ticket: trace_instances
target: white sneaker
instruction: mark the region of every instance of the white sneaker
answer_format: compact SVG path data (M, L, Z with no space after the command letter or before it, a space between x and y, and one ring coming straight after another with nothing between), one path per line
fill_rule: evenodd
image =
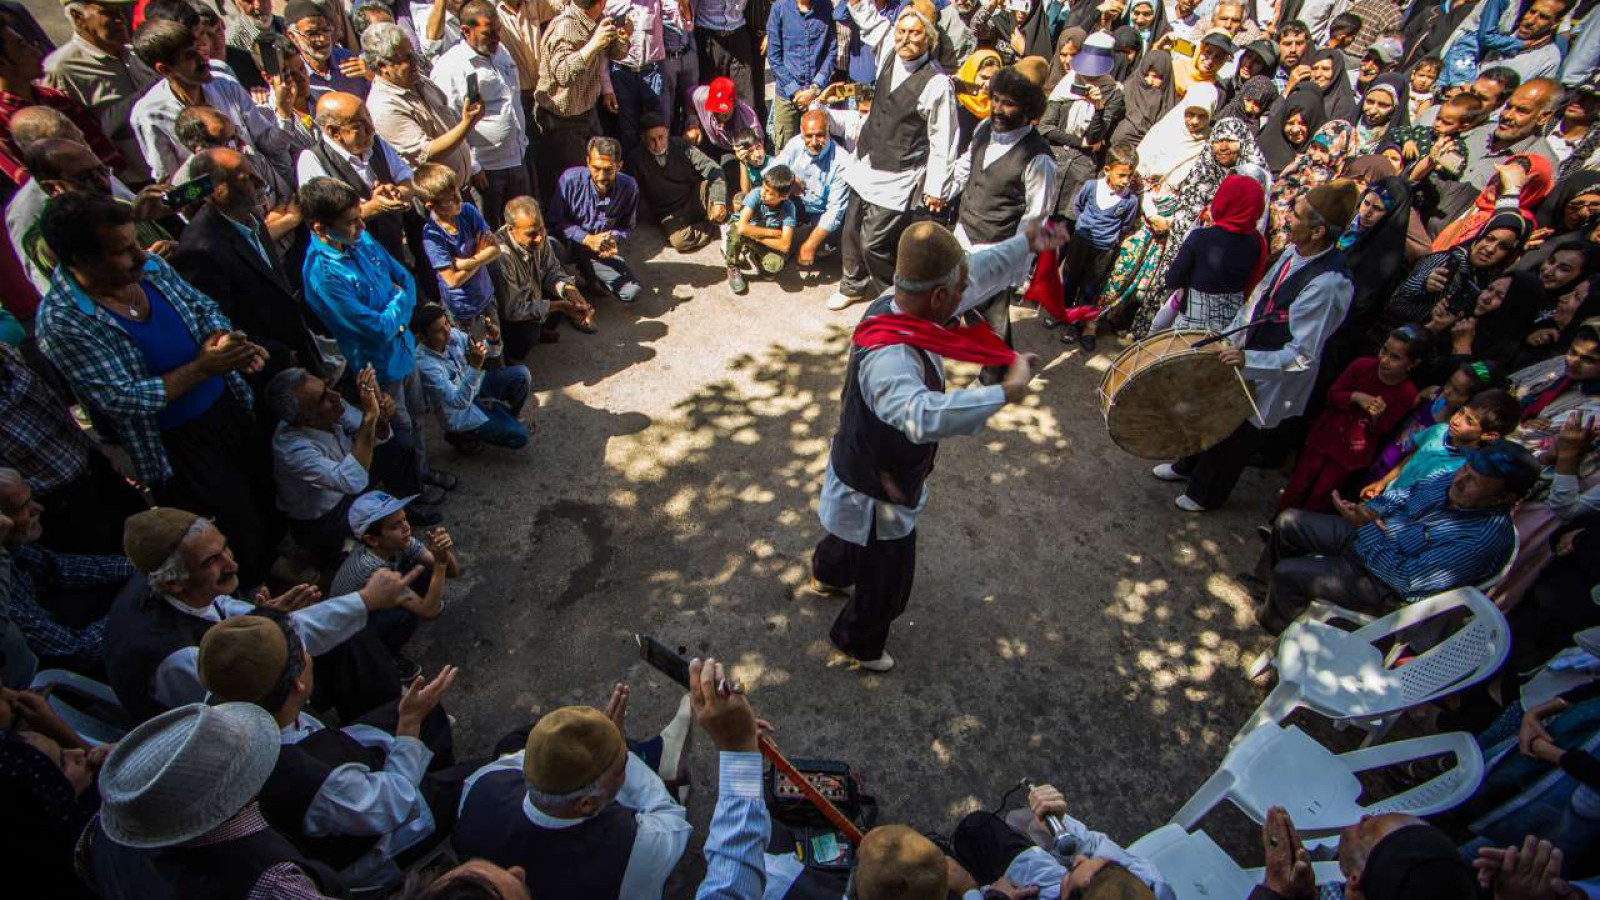
M1181 494L1175 500L1175 505L1180 509L1187 512L1196 513L1206 512L1206 508L1194 501L1185 494Z
M829 299L826 305L828 310L835 311L843 310L863 299L858 297L852 297L841 292L835 292Z
M1160 480L1170 482L1180 482L1188 480L1187 476L1176 471L1172 463L1162 463L1152 468L1151 472L1154 477Z
M871 672L884 673L890 671L895 665L895 660L885 651L881 657L875 660L869 661L857 661L860 668Z

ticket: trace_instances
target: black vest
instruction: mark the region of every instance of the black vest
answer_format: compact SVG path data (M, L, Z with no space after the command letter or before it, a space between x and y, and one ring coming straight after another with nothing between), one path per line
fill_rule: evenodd
M632 168L642 195L657 216L683 215L692 207L698 206L700 186L706 179L689 159L689 145L681 138L671 137L663 165L641 144L632 161Z
M915 506L920 498L923 484L933 468L938 443L917 444L878 418L866 404L859 382L859 363L871 349L852 346L842 397L840 424L832 445L830 463L840 480L857 492L901 506ZM943 391L942 370L923 349L912 347L922 363L924 384L930 391ZM892 295L884 295L870 305L862 320L889 313Z
M1256 309L1257 323L1250 328L1243 349L1271 351L1282 348L1290 340L1291 332L1288 322L1289 309L1306 285L1322 274L1335 271L1348 281L1349 277L1343 252L1335 246L1288 275L1276 289L1272 290L1272 281L1277 275L1276 267L1270 268L1266 278L1267 292ZM1330 332L1340 324L1330 322ZM1277 320L1277 313L1282 313L1281 321Z
M413 263L407 244L407 210L382 214L365 220L365 228L372 233L373 238L401 263L409 268ZM327 139L320 139L309 149L325 172L357 191L363 201L371 198L372 190L343 156L331 149ZM370 153L370 167L377 184L393 184L395 180L384 152L381 139L375 137Z
M522 809L528 786L520 769L507 769L480 776L468 793L451 840L461 858L482 857L502 866L521 865L529 872L528 888L536 900L603 900L619 898L624 875L634 845L637 827L634 810L614 803L580 824L558 829L545 828L530 821Z
M116 602L108 618L103 651L103 658L109 682L123 707L142 722L166 710L152 696L153 678L162 661L176 651L186 647L197 647L204 635L214 623L210 620L180 612L151 590L125 592Z
M380 835L348 835L310 836L304 833L305 813L333 770L345 764L361 764L374 771L382 771L386 756L380 749L366 747L336 728L324 728L299 742L282 746L275 766L260 794L263 813L273 828L287 836L306 853L342 871L378 843Z
M175 847L150 851L118 845L103 832L97 816L90 824L88 863L95 889L109 900L165 900L169 898L207 898L211 900L244 900L264 871L283 863L292 863L314 881L325 896L344 897L344 885L336 873L324 864L304 857L287 838L269 828L235 840L193 848Z
M976 244L996 243L1014 236L1028 205L1023 175L1028 165L1038 156L1051 154L1050 147L1037 130L1032 128L987 168L981 163L992 136L992 123L986 120L977 127L970 149L970 176L961 196L959 221L969 239Z
M895 89L889 92L891 66L896 65L896 57L891 55L880 70L874 102L860 132L857 144L858 150L864 149L872 166L881 171L906 171L926 163L930 150L927 120L918 108L918 99L926 85L939 72L928 59Z

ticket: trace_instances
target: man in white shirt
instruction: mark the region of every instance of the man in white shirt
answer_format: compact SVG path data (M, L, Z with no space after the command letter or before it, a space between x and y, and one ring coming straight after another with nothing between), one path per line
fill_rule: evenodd
M472 0L461 7L462 41L437 59L432 77L454 107L460 108L467 100L473 83L485 110L467 139L488 182L483 191L483 213L493 228L500 227L505 203L516 196L532 195L532 180L524 158L528 140L518 68L500 41L501 22L493 6L485 0Z
M113 606L105 644L105 663L109 681L123 706L141 720L175 707L204 700L207 691L198 678L199 645L211 626L233 616L249 614L258 604L290 613L301 639L327 675L317 696L338 709L341 719L352 718L398 697L398 671L379 638L365 632L371 613L399 606L421 568L405 574L386 569L373 574L361 591L324 600L315 586L301 584L274 598L262 589L250 602L232 595L241 589L237 566L226 537L208 519L173 507L160 507L130 516L125 526L124 550L132 564L150 581L149 593L130 592Z
M78 101L96 117L103 133L117 146L125 165L117 174L125 181L141 185L150 179L131 125L132 105L159 76L135 56L129 46L132 3L127 0L94 1L72 0L64 5L75 35L44 59L45 83Z
M867 309L862 322L892 314L905 321L908 342L852 347L838 429L833 439L818 511L826 534L813 552L810 590L823 596L854 590L829 631L833 644L867 671L887 672L896 664L885 649L890 627L909 602L915 568L916 526L929 496L925 485L940 438L979 433L992 415L1025 395L1038 357L1016 355L1002 384L947 392L941 355L916 343L915 319L941 326L1013 282L1032 253L1060 244L1065 237L1035 220L1020 233L985 250L968 255L949 231L929 221L907 227L897 246L893 293L882 293Z
M317 176L330 176L350 186L361 196L360 216L375 240L400 262L409 266L413 258L409 237L414 233L420 241L421 220L411 207L413 169L377 134L365 103L357 96L335 91L324 94L316 104L316 121L323 139L300 154L296 168L297 180L302 186Z
M241 138L289 179L295 151L312 145L314 138L293 112L303 99L290 90L277 90L275 117L256 105L248 91L235 81L216 78L192 30L170 20L145 23L133 41L134 53L161 77L134 105L131 118L140 149L156 182L169 178L190 154L177 138L174 125L179 112L187 106L208 105L233 118Z
M458 15L465 0L414 0L410 4L410 12L415 31L420 43L420 50L429 64L433 63L443 54L461 42L462 36Z
M891 24L871 0L856 0L849 5L850 14L861 29L862 40L876 51L879 67L873 106L861 127L858 156L846 173L846 180L855 193L845 214L843 249L843 274L838 291L827 305L834 310L877 297L894 278L896 241L915 217L917 205L939 214L955 195L955 161L958 136L955 99L950 80L932 61L931 53L938 31L925 5L907 4Z

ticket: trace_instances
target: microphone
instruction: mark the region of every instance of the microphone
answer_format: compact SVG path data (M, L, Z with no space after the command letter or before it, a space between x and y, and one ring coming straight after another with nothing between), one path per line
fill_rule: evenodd
M1078 854L1078 839L1066 827L1061 817L1050 814L1042 817L1042 820L1051 833L1052 841L1051 853L1059 860L1070 865L1071 859ZM1019 784L1031 792L1035 785L1028 779L1023 777Z

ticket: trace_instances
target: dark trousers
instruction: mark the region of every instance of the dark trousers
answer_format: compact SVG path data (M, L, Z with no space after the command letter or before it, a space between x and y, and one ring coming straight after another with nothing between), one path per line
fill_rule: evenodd
M893 210L878 206L852 193L843 224L841 293L856 298L874 298L880 295L892 284L898 241L902 232L915 221L916 214L910 211Z
M370 479L369 489L380 487L398 498L421 493L422 483L412 433L396 429L388 440L375 446L369 471ZM352 536L348 522L348 511L356 496L351 495L344 498L325 514L313 520L287 519L288 529L295 542L311 554L319 567L328 568L336 566L345 540Z
M276 554L276 545L283 532L282 520L276 512L267 442L260 437L255 420L226 389L212 407L192 422L162 432L162 442L174 475L164 483L150 486L158 503L211 517L227 539L239 567L240 584L250 588L261 583Z
M504 207L509 200L521 196L532 196L533 186L526 166L518 165L507 169L485 170L487 184L483 192L484 207L481 211L491 228L497 229L502 225Z
M878 540L875 524L866 545L862 547L829 534L815 548L812 560L813 575L823 583L840 588L854 587L852 595L831 626L830 637L837 647L854 658L869 661L882 658L892 622L903 613L909 602L915 571L916 531L894 540Z
M1057 166L1057 186L1058 192L1055 211L1059 214L1071 217L1073 204L1078 193L1084 184L1096 177L1099 168L1093 157L1075 148L1068 146L1056 146L1051 149Z
M47 493L38 494L37 499L43 504L41 545L60 553L123 554L123 523L127 517L147 508L145 500L113 467L101 453L90 451L87 469L75 479Z
M400 676L391 652L381 632L386 625L369 622L368 626L331 650L315 658L316 676L310 705L315 709L336 709L341 721L348 721L380 707L394 703L400 696Z
M1215 509L1226 502L1243 471L1265 438L1266 433L1247 420L1221 442L1200 454L1184 457L1174 462L1173 469L1189 478L1185 494L1205 509Z
M990 884L1004 875L1011 862L1021 853L1036 846L1030 839L1009 826L1002 817L988 811L976 811L965 816L958 825L951 839L953 856L979 884Z
M1014 347L1009 310L1013 293L1009 288L1001 291L983 303L974 308L973 312L983 318L989 325L1005 342L1008 347ZM979 382L984 385L994 385L1002 382L1008 370L1007 366L986 366L980 371Z
M636 70L618 62L610 62L610 77L618 104L617 125L624 156L630 156L640 142L640 118L647 112L663 113L664 121L671 121L663 112L664 71L662 63L653 63Z
M553 195L559 177L569 168L586 165L588 140L601 133L597 112L592 109L581 115L571 117L559 116L541 107L537 115L539 134L537 138L540 148L541 163L538 168L540 199L546 201Z
M750 104L756 115L757 121L764 124L766 120L766 103L763 83L755 80L760 60L755 52L757 43L748 27L724 33L705 28L694 29L699 52L699 65L701 80L708 82L717 76L725 76L733 81L738 99Z
M1073 238L1063 251L1059 268L1063 286L1065 306L1096 305L1097 299L1120 248L1117 244L1105 249L1096 248L1087 238Z
M1270 633L1279 633L1316 599L1359 612L1382 614L1401 600L1392 587L1370 574L1353 548L1357 530L1338 516L1291 510L1281 513L1274 522L1272 534L1258 564L1257 574L1267 585L1267 598L1257 607L1257 619Z

